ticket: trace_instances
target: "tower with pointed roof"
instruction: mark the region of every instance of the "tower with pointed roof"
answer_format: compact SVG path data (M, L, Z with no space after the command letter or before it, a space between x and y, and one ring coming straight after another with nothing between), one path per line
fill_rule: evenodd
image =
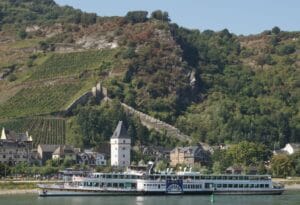
M130 161L131 159L130 155L131 149L131 140L124 125L122 121L119 121L117 126L110 140L111 148L111 166L126 167L130 165Z

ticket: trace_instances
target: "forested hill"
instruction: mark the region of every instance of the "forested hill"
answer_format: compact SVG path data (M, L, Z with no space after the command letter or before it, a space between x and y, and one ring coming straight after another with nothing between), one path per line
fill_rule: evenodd
M300 32L285 32L276 26L257 35L245 36L238 36L225 29L221 31L206 31L192 30L181 27L171 21L168 13L158 10L152 13L141 11L128 12L125 17L101 17L65 6L61 7L51 0L0 0L0 125L20 130L29 129L35 130L35 126L43 130L47 126L54 136L52 126L59 126L61 136L74 139L79 136L90 136L91 140L79 143L90 144L107 139L120 115L104 105L98 105L93 98L87 105L78 107L71 117L58 115L75 99L100 81L107 87L109 96L117 101L123 102L143 112L174 125L186 134L192 136L194 142L203 141L212 144L238 142L244 140L262 142L270 147L283 145L288 142L300 142L299 88L300 84L299 64ZM110 124L109 128L97 126L100 122ZM140 133L136 126L134 133ZM90 119L91 125L84 124ZM66 125L60 120L66 120ZM101 117L92 114L98 113Z

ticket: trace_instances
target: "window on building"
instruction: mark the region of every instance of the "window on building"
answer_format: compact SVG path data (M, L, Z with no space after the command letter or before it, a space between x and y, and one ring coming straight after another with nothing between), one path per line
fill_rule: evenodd
M3 155L3 158L6 158L6 155Z
M125 154L123 154L123 158L125 158Z
M124 148L123 146L122 150L126 150L125 146Z
M123 140L123 144L124 143L127 141Z

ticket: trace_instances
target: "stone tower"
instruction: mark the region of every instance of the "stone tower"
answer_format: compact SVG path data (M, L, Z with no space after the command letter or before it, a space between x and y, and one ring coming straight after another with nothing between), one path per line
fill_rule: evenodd
M129 137L126 129L124 126L122 121L119 121L117 126L110 140L111 148L111 166L125 167L130 165L131 155L130 157L131 147L131 141L130 137Z

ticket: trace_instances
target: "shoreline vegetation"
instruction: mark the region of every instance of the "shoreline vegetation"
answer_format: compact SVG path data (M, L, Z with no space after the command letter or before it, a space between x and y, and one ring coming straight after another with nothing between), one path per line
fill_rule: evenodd
M19 195L26 194L37 194L38 191L37 184L42 183L58 183L63 181L0 181L0 196L9 195L16 195L21 194ZM280 178L274 178L273 180L274 182L284 184L286 190L300 190L300 178L291 179L287 178L288 179Z

